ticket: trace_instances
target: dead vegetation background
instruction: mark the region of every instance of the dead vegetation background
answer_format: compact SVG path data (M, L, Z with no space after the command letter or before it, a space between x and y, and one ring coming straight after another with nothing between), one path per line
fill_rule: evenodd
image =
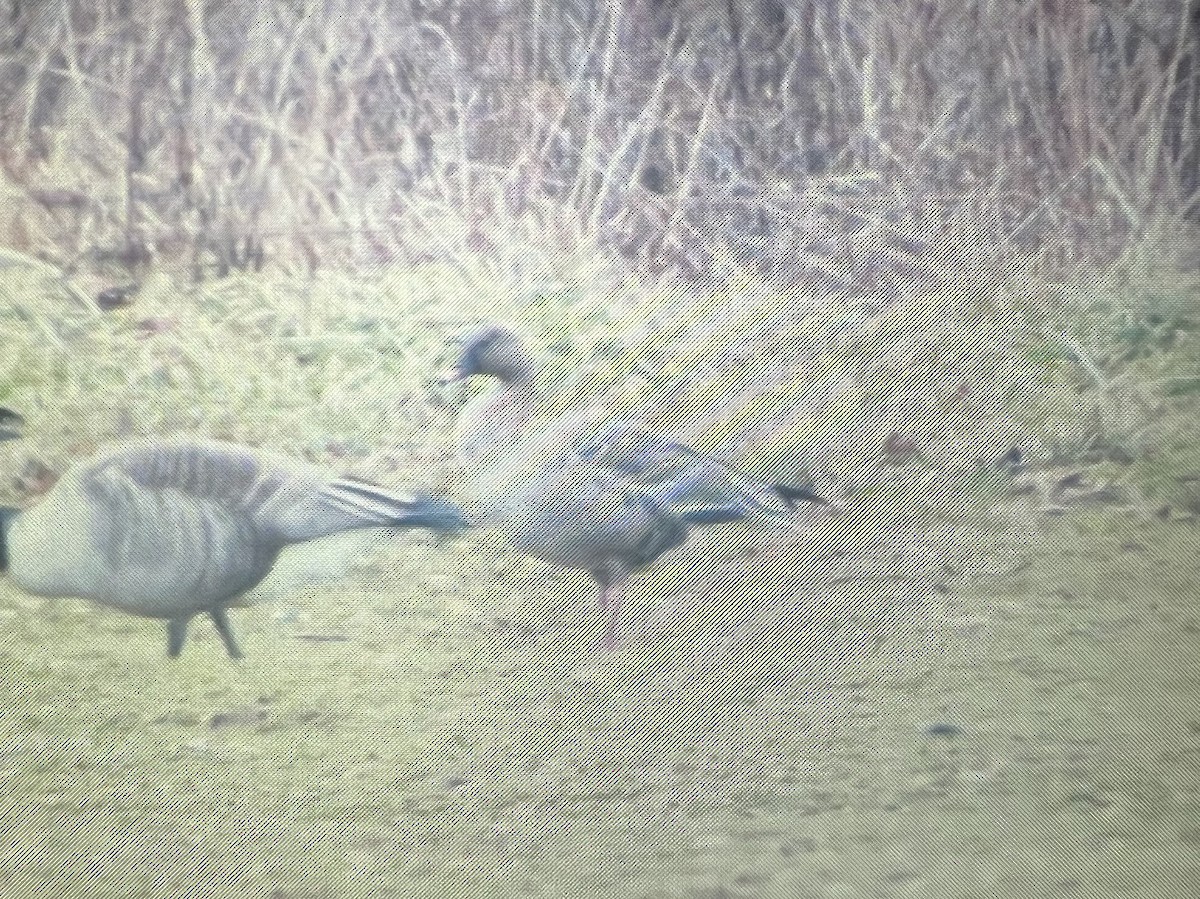
M445 437L428 426L441 400L419 392L448 335L465 322L504 313L532 332L569 402L596 393L728 456L763 455L777 469L825 467L852 481L873 463L972 467L1017 443L1040 460L1127 461L1195 441L1187 419L1199 388L1195 219L1200 209L1200 6L1196 3L1063 0L810 0L566 0L172 0L7 0L0 17L0 238L10 290L2 315L14 343L0 371L0 399L44 405L49 420L88 421L96 436L179 427L297 444L315 424L339 446L381 437L408 448ZM98 378L80 359L103 359L109 403L96 407ZM798 445L820 458L794 461Z
M0 29L0 96L5 204L0 235L6 245L72 263L188 259L197 275L277 262L314 268L476 253L544 253L585 240L643 271L675 270L693 277L743 270L780 279L824 279L847 290L870 291L897 281L894 257L910 257L940 238L977 238L1012 252L1035 249L1064 261L1084 255L1108 258L1155 213L1195 215L1200 184L1200 20L1194 3L1043 0L742 2L662 0L271 0L256 4L217 0L8 0Z

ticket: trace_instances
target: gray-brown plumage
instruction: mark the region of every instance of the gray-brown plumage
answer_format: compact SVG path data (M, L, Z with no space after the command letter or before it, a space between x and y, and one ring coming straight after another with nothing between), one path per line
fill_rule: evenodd
M69 471L40 502L29 510L0 509L0 568L24 591L48 597L78 597L138 615L168 619L168 655L181 653L190 619L201 613L210 616L232 659L241 657L225 611L267 576L284 547L349 530L378 527L419 527L451 531L467 525L459 509L443 499L404 495L352 478L327 479L316 467L293 465L283 458L230 443L181 439L120 445Z
M686 541L690 525L712 524L756 517L777 518L788 513L799 500L826 503L808 488L765 484L736 469L628 422L612 420L595 412L569 413L539 428L530 427L538 404L535 363L520 337L505 325L482 326L464 340L454 366L444 380L457 380L481 374L497 380L493 388L467 405L458 419L459 458L471 473L469 491L479 506L478 519L502 532L520 551L562 568L586 570L598 587L600 607L609 611L604 643L611 649L618 643L622 592L628 576Z

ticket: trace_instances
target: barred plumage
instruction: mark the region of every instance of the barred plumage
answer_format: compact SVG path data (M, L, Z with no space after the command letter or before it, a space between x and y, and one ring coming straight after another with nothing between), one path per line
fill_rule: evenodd
M169 620L169 656L181 652L189 619L204 612L213 620L231 658L241 657L225 612L267 575L284 547L348 530L377 527L421 527L451 531L467 526L461 511L445 500L401 494L351 478L328 479L319 469L232 443L181 439L121 445L68 472L38 504L27 511L7 510L0 518L0 543L11 580L28 592L51 597L79 597L135 614Z

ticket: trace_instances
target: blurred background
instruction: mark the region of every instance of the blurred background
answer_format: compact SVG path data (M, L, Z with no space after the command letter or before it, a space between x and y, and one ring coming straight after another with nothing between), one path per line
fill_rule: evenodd
M850 480L881 451L940 456L965 465L1021 442L1026 454L1068 459L1132 458L1176 428L1162 421L1164 409L1200 386L1182 345L1194 348L1197 249L1194 228L1200 183L1196 4L1095 2L9 2L3 19L0 247L7 284L4 318L16 346L0 368L0 400L20 398L20 380L71 380L44 400L61 419L104 411L89 433L195 426L242 436L300 437L280 422L289 406L336 432L328 418L349 408L372 432L406 445L428 433L414 367L464 323L495 314L518 319L562 374L588 368L578 380L727 453L802 443ZM79 366L110 368L103 403ZM257 436L243 411L271 424Z

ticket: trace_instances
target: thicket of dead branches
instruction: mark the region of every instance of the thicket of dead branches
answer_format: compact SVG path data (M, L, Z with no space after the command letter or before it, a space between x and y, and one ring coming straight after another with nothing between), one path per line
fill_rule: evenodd
M1113 0L382 0L9 0L0 10L1 243L66 264L184 261L196 275L264 265L359 266L470 253L518 253L584 241L646 270L701 276L735 270L784 281L802 277L873 290L888 286L931 241L971 239L1061 258L1113 254L1127 235L1156 214L1196 215L1200 188L1200 6L1190 0L1132 3Z

